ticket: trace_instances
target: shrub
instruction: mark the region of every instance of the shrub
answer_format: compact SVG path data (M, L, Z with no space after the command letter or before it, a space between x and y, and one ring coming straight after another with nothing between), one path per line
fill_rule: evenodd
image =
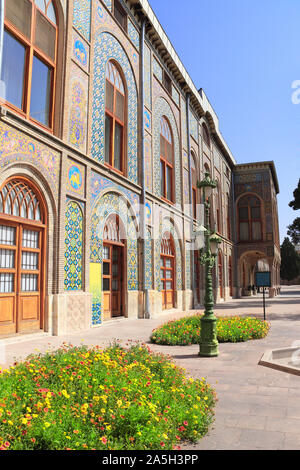
M38 356L30 356L26 361L0 373L0 450L59 450L63 449L78 450L88 449L107 450L174 449L180 441L195 441L205 434L213 420L213 409L215 402L215 392L204 379L196 380L185 377L183 370L179 368L166 356L152 353L147 346L133 345L127 350L115 345L103 350L97 348L89 349L82 347L77 348L64 345L59 351Z
M256 339L264 338L268 333L270 326L268 322L252 317L236 317L219 317L217 320L217 337L219 342L241 342ZM201 321L202 315L198 314L191 316L182 318L178 320L169 322L154 330L150 338L152 343L167 345L185 345L198 344L200 339Z

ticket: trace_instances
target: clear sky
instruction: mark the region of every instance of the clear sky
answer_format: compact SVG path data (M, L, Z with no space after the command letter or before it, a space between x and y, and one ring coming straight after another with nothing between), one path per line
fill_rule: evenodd
M281 242L286 234L287 227L300 213L288 207L300 177L300 0L149 0L154 11L196 87L204 89L220 121L220 130L226 142L238 163L274 160L281 190L278 199ZM292 88L293 82L299 81L296 90Z

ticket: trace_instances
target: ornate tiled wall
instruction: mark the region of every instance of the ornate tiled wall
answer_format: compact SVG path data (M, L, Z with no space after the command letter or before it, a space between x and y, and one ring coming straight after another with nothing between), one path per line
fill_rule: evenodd
M128 35L133 43L138 50L140 46L140 42L139 33L136 28L133 24L129 18L128 21Z
M87 118L88 96L88 76L73 62L71 71L70 92L71 102L70 100L69 121L69 143L73 145L83 152L87 151L86 150Z
M31 138L25 134L5 124L0 122L0 169L10 164L18 162L27 162L40 171L44 176L51 188L55 197L58 196L59 179L60 169L60 161L61 157L59 153Z
M191 135L198 144L199 139L198 132L198 123L196 119L190 110L189 116L190 120L190 124L189 122L190 128L190 133Z
M82 290L82 267L83 245L83 214L82 209L78 203L72 200L68 200L67 205L65 219L65 260L64 273L65 271L64 284L65 290Z
M149 290L153 289L153 266L152 245L152 236L151 229L149 226L146 231L146 242L145 246L146 254L146 280L145 285L146 283L146 289L150 289Z
M82 67L88 72L89 70L89 46L80 36L76 31L73 31L73 41L72 58Z
M152 141L151 136L147 133L146 132L145 139L145 180L146 190L152 192L153 188L153 176L152 155Z
M146 45L145 44L144 63L144 93L145 105L151 112L152 108L152 77L151 56L151 52L150 48Z
M91 0L74 0L73 15L73 24L82 35L89 41L90 39L90 33L91 11Z
M113 59L118 62L124 73L128 94L128 127L127 131L128 135L127 160L128 164L127 171L127 176L132 182L137 183L138 175L137 152L137 90L135 80L129 60L123 48L117 39L112 35L108 33L99 33L96 39L94 51L94 75L92 104L93 108L92 117L92 157L99 162L104 162L104 130L105 108L105 70L106 64L109 59Z
M119 215L123 223L127 233L127 287L128 291L138 290L138 242L137 238L138 220L139 220L138 213L139 196L131 191L92 171L91 174L91 206L92 210L91 225L90 258L90 282L92 282L92 287L90 287L93 297L93 324L101 323L101 285L102 281L101 274L102 259L103 235L103 231L107 217L112 213Z
M67 192L72 193L81 197L85 197L85 167L72 159L68 159L67 166Z
M165 99L159 96L155 103L154 114L153 118L154 122L153 128L154 152L153 170L154 190L154 194L158 197L160 197L160 124L162 116L166 116L169 120L172 131L174 142L174 152L175 168L174 172L175 176L175 195L177 204L181 204L181 172L180 151L179 136L175 118L169 105Z

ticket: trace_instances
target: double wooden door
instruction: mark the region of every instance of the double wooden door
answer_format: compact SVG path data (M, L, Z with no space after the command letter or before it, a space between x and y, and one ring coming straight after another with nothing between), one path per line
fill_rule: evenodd
M103 297L103 302L104 320L106 320L115 317L123 316L124 302L123 278L124 274L124 244L104 243L103 250L103 271L102 275Z
M170 309L174 307L174 297L175 287L174 283L175 275L175 255L174 244L172 239L168 234L162 239L161 248L161 281L162 303L162 309Z
M21 223L10 222L4 219L0 219L0 335L4 335L39 330L42 326L44 297L42 256L44 232L44 228L37 227Z

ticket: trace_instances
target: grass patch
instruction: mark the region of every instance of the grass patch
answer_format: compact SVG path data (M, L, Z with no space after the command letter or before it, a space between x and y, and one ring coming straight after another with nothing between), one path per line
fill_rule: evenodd
M268 333L270 326L268 322L252 317L237 317L219 317L217 320L217 337L219 342L242 342L250 340L264 338ZM153 331L150 339L152 343L167 345L185 345L198 344L200 339L201 319L202 315L199 314L182 318L178 320L169 322L161 326Z
M209 427L213 420L215 400L215 391L206 383L205 379L195 380L185 377L184 371L176 366L169 357L151 352L147 346L133 345L127 350L115 345L103 350L98 348L74 347L65 345L58 351L37 356L30 356L27 360L0 374L0 450L92 450L147 450L176 449L181 441L196 441L207 433Z

